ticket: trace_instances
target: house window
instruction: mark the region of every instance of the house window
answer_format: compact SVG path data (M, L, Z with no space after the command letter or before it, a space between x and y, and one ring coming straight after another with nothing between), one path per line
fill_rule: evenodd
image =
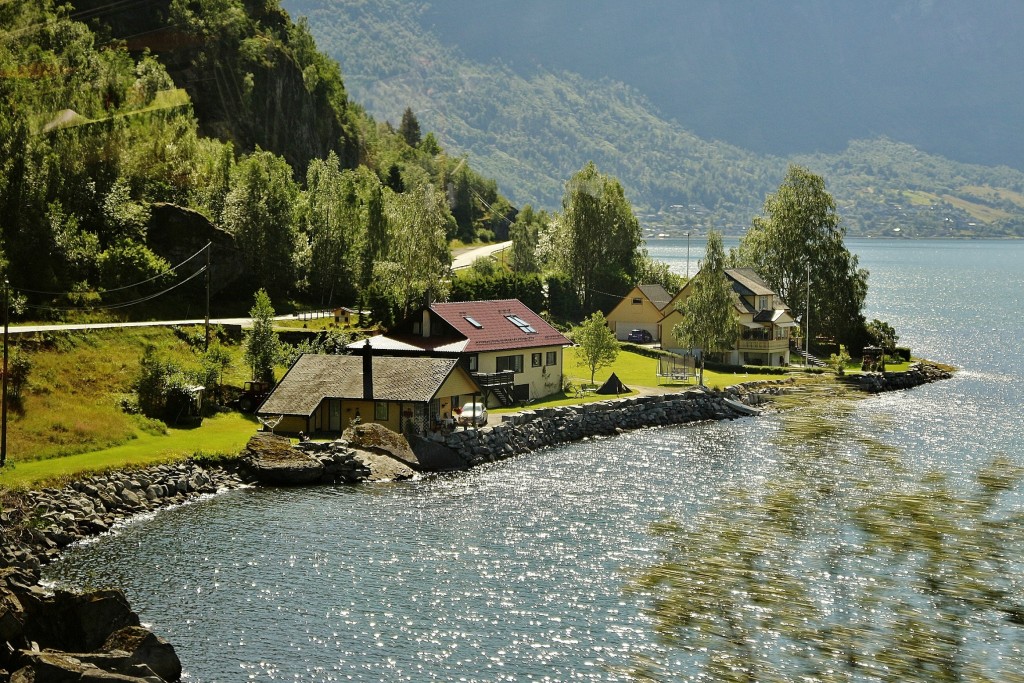
M468 368L470 372L474 372L478 371L478 354L472 354L468 356Z
M769 299L771 298L767 296L759 296L758 299L758 307L757 305L758 310L767 310L770 306Z
M503 356L496 357L496 370L499 372L511 370L516 373L521 373L523 370L524 356L520 353L519 355Z
M546 363L544 363L548 366L557 364L557 351L548 351L546 354Z
M531 361L532 367L542 367L542 360L543 354L538 352L536 353L532 353Z
M375 421L387 421L389 418L389 404L386 402L375 402L374 409L374 417Z
M642 298L638 297L634 297L633 299L632 297L631 304L634 305L642 305Z

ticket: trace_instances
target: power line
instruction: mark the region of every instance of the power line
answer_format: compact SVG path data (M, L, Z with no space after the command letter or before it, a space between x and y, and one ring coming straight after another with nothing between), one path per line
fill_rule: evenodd
M170 272L175 272L184 265L204 252L209 246L208 244L180 263L172 267L166 272L154 276L146 280L139 282L115 288L102 290L104 294L133 288L148 283L166 276ZM18 292L26 294L37 294L51 296L74 296L82 292L54 292L13 287L11 289Z
M186 284L196 277L206 272L207 268L204 266L184 280L169 287L159 292L130 301L116 304L99 305L84 307L62 307L31 305L26 305L26 308L37 310L56 312L81 312L101 310L115 310L146 302L164 295Z

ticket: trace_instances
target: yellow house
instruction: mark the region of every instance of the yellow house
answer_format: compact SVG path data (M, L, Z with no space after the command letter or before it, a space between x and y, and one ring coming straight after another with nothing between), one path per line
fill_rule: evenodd
M563 348L571 342L536 313L517 299L434 303L398 325L386 335L371 337L368 341L375 350L384 353L458 358L461 367L470 373L480 388L484 401L489 407L508 406L557 393L562 389L563 363ZM355 350L365 342L357 342L348 346Z
M258 415L269 420L280 418L274 429L277 433L296 434L300 432L310 435L338 434L354 422L381 424L396 432L422 434L440 424L451 415L454 408L475 400L480 396L480 389L469 374L453 359L439 358L382 356L374 354L368 345L357 355L304 354L299 357L257 411Z
M662 285L637 285L618 303L606 317L608 325L619 341L626 340L630 332L635 329L645 330L651 334L653 341L661 341L661 336L659 324L664 315L661 310L671 301L672 297Z
M737 296L736 307L737 323L740 327L740 337L735 346L725 354L725 362L734 365L787 366L790 360L790 331L799 325L791 316L789 308L763 281L752 268L726 269L725 274ZM663 348L678 353L700 355L700 349L684 348L672 333L673 327L684 319L676 308L691 294L691 281L662 309L663 317L659 325Z

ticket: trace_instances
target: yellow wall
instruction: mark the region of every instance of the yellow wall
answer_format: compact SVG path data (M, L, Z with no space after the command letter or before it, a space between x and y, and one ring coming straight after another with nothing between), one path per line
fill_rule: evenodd
M648 330L654 336L655 340L659 340L658 323L662 316L661 311L643 294L639 288L635 287L630 293L626 295L606 317L607 323L609 327L620 341L626 339L630 331L635 328ZM642 303L636 305L631 302L638 297Z
M485 373L495 373L497 369L497 356L523 355L523 372L515 373L514 385L530 384L530 397L534 399L544 397L558 392L561 388L563 369L563 347L559 345L533 348L480 353L478 357L478 372ZM552 365L545 365L548 352L556 352L556 362ZM533 368L532 357L534 353L541 353L541 365Z

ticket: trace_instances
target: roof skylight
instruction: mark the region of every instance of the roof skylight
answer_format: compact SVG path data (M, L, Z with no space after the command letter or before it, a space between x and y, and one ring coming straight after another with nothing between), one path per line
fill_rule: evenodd
M528 322L516 315L506 315L505 317L524 332L528 334L536 334L537 332Z

